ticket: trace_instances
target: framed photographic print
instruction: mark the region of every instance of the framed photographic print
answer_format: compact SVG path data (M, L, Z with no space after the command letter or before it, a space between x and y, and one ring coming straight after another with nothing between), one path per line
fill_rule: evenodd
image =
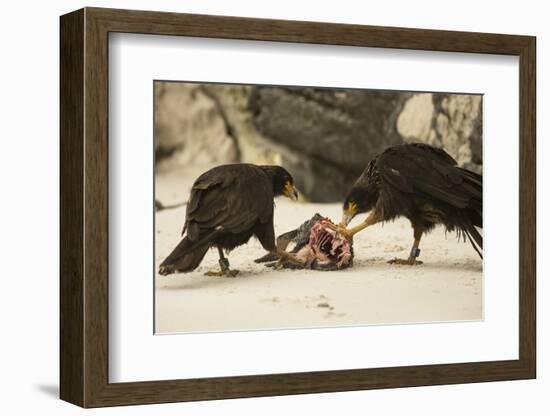
M535 378L536 372L535 293L535 37L90 8L61 16L61 335L61 399L85 407L91 407L478 382Z

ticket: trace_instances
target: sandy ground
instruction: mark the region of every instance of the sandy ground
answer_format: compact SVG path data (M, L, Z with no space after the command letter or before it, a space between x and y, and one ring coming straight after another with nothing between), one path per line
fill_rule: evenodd
M454 234L447 235L440 227L424 238L421 244L421 259L425 263L416 267L391 265L386 262L396 257L407 258L412 242L412 230L408 221L403 218L393 223L373 226L356 235L354 241L355 258L353 268L337 272L274 270L252 261L266 253L254 238L247 245L236 248L229 256L231 268L241 270L236 278L220 278L203 276L206 271L218 269L217 250L213 249L208 252L200 267L191 273L166 276L155 275L155 311L156 333L225 331L278 328L296 328L353 325L475 320L482 319L482 262L469 244L457 240ZM334 220L341 218L341 204L317 204L292 202L284 198L277 198L275 212L275 227L277 235L295 228L317 212ZM179 241L181 229L185 218L185 207L156 212L156 268ZM181 175L157 175L156 196L165 204L187 199L188 185L181 185ZM352 223L358 223L362 217Z

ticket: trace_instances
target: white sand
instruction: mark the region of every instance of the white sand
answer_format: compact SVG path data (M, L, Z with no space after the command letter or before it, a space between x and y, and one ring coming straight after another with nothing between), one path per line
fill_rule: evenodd
M468 242L458 242L454 234L446 235L441 226L423 238L420 246L423 265L415 266L390 265L386 261L396 257L407 258L412 242L412 230L406 218L395 222L370 227L355 236L354 247L355 253L354 266L347 270L332 272L304 270L274 270L252 261L265 253L258 241L252 239L249 243L234 250L229 256L231 268L241 270L236 278L217 278L202 275L209 270L218 270L217 250L213 249L208 252L200 267L192 273L167 276L156 275L156 333L225 331L276 328L295 328L352 325L474 320L482 319L482 262ZM341 218L341 204L317 204L297 203L278 197L275 212L275 227L277 235L295 228L317 212L334 220ZM156 214L156 269L178 242L185 215L185 206L181 208L161 211ZM188 188L174 187L173 175L157 177L157 196L166 204L187 198ZM361 215L353 224L363 219Z

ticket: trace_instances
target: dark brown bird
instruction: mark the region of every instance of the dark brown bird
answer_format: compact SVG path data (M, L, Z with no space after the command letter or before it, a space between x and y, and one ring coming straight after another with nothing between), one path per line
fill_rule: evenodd
M189 272L198 267L210 247L217 247L220 256L219 263L221 271L206 273L213 276L235 276L239 271L229 269L229 262L224 253L246 243L253 236L257 237L264 249L292 261L300 262L287 253L282 253L276 249L273 219L274 215L274 197L281 195L294 199L298 196L292 176L281 166L259 166L251 164L231 164L216 167L202 174L195 182L192 187L187 207L185 223L182 232L185 236L172 252L162 263L159 268L159 274L164 275L178 272L183 273Z
M424 144L405 144L388 148L372 160L353 186L344 202L343 217L339 230L350 239L358 232L371 225L404 216L410 220L413 230L414 241L408 260L394 259L392 263L412 265L422 263L416 259L420 253L419 245L422 235L433 229L437 224L441 224L449 231L456 231L460 237L468 238L476 252L482 257L482 237L476 227L482 228L482 176L457 166L457 162L443 150ZM344 229L356 215L369 212L369 214L363 223L350 229Z

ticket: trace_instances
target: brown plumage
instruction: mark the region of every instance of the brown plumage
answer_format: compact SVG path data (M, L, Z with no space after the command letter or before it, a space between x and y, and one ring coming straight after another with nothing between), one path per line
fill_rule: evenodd
M247 242L253 236L257 237L265 250L272 252L276 251L273 217L274 211L274 196L285 195L293 198L297 197L292 177L284 168L277 166L260 166L249 164L230 164L216 167L202 174L193 184L187 207L186 217L182 233L185 237L181 241L160 266L159 273L164 275L177 272L189 272L198 267L210 247L217 247L220 257L221 273L209 273L213 275L237 274L229 269L229 263L223 253Z
M437 224L441 224L449 231L456 231L460 236L467 237L478 254L482 256L482 237L476 227L482 228L482 176L457 166L457 162L442 149L423 144L407 144L390 147L373 159L351 189L344 203L343 226L347 225L356 214L370 212L364 223L348 230L340 229L349 237L370 225L383 221L388 221L403 216L409 219L414 231L414 244L408 259L394 261L403 264L415 264L420 251L418 248L421 236L434 228Z

